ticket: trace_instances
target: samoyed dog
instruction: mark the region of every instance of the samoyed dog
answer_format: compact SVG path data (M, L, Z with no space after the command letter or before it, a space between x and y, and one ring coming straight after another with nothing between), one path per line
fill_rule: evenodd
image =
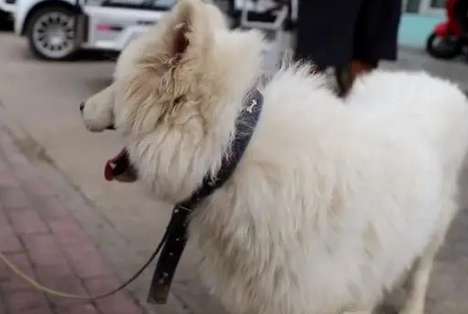
M111 127L121 131L126 140L125 154L120 154L114 161L123 165L115 177L128 180L138 177L157 198L173 203L186 199L199 187L207 173L215 176L236 132L236 121L243 108L243 98L256 85L264 97L263 109L252 138L234 173L225 184L200 204L191 217L190 238L204 257L200 263L200 273L208 286L230 312L237 314L309 314L372 313L388 292L401 282L402 276L409 284L409 291L400 312L406 314L423 314L426 291L435 255L457 210L457 179L468 144L468 119L467 102L461 91L454 85L423 73L386 73L377 71L358 81L350 95L344 100L337 98L319 75L312 75L308 65L285 66L262 86L257 84L261 75L263 42L261 35L254 31L232 31L227 28L220 10L199 0L181 0L161 22L127 48L119 58L113 84L81 104L85 126L92 131L101 131Z

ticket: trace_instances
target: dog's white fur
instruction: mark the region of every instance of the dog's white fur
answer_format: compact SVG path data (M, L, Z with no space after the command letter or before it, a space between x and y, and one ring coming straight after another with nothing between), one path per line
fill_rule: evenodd
M425 292L434 256L456 211L457 178L468 143L468 115L465 97L454 85L422 74L376 72L360 80L347 100L340 100L327 89L321 77L311 75L308 66L289 66L279 71L263 89L265 104L260 120L248 149L233 177L198 209L192 218L190 236L204 256L200 270L208 285L232 313L253 314L322 314L361 311L369 314L383 297L414 264L414 271L410 276L411 290L401 314L423 314ZM218 10L198 0L183 0L161 23L126 49L119 60L113 85L86 101L83 117L89 130L100 131L113 124L124 133L132 161L143 180L157 197L174 203L187 197L198 187L207 172L215 174L234 134L236 118L241 110L243 96L253 85L259 74L263 44L261 36L255 32L232 32L227 29Z

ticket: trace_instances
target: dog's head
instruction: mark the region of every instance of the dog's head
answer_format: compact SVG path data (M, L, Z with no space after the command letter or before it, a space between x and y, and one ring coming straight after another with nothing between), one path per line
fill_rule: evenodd
M234 128L235 118L245 92L252 86L261 65L262 38L258 33L230 31L225 24L224 18L217 8L200 0L181 0L157 25L132 43L123 51L118 61L112 84L83 103L81 109L86 127L92 131L100 131L110 128L119 129L127 140L125 151L113 160L116 169L107 169L109 177L118 179L130 169L135 168L140 178L152 187L158 196L169 201L175 201L188 196L196 187L207 172L216 170L224 150L229 143Z

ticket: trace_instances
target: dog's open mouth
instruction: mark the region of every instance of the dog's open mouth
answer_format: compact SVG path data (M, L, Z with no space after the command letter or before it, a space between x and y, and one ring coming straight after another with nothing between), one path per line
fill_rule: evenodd
M137 174L136 170L132 165L129 158L128 152L125 147L121 152L111 159L106 163L105 168L104 174L107 181L111 181L116 180L122 182L133 182L137 180Z

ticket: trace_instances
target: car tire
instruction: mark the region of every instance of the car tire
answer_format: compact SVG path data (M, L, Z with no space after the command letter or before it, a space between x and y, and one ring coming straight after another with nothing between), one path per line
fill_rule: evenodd
M48 6L40 9L33 13L28 23L26 32L31 50L38 57L42 59L58 61L71 59L77 51L79 46L75 24L77 20L76 14L67 8L59 6Z

